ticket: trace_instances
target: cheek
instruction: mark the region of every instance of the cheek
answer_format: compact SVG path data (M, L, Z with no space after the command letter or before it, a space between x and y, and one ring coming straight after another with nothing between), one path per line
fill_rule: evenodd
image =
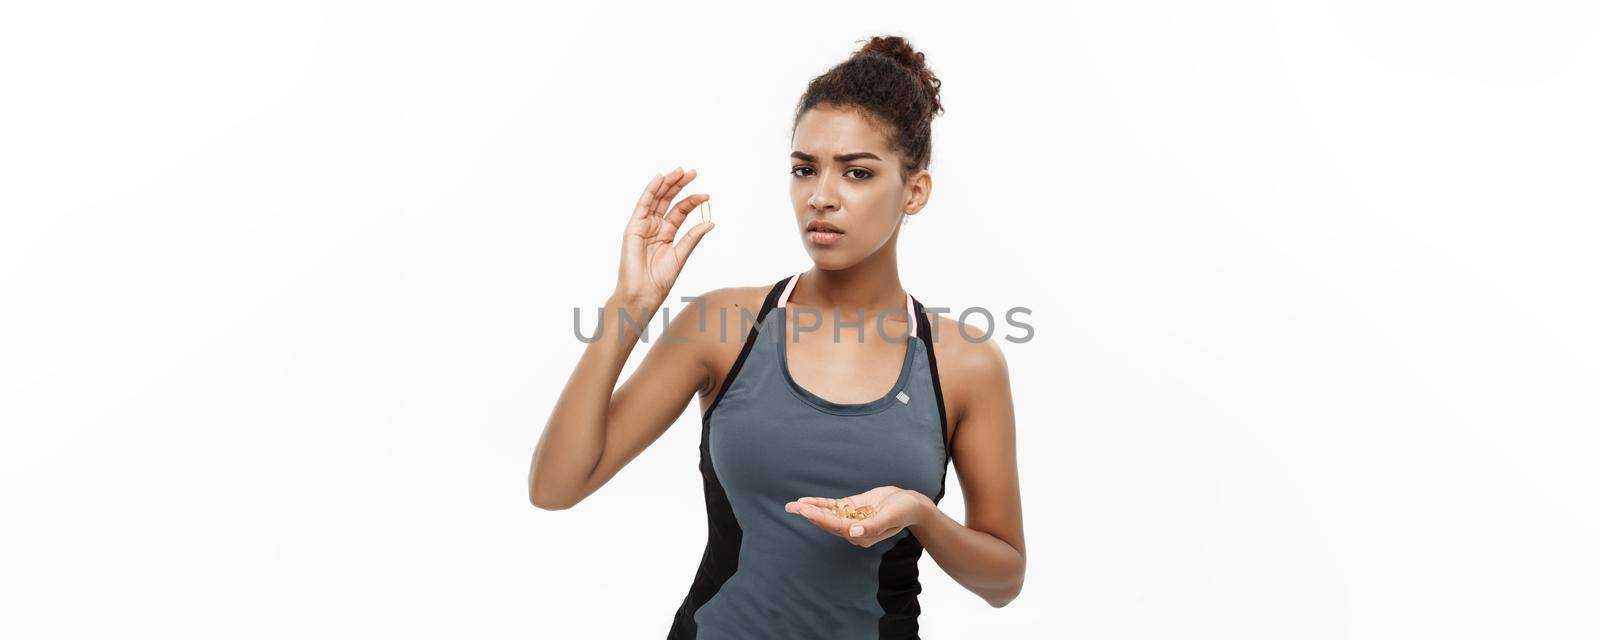
M809 209L809 204L810 192L798 181L791 179L789 187L791 201L793 205L798 213L806 213Z
M845 205L858 214L858 220L869 221L868 225L881 232L886 232L892 229L898 217L900 209L897 191L877 186L860 188L851 193Z

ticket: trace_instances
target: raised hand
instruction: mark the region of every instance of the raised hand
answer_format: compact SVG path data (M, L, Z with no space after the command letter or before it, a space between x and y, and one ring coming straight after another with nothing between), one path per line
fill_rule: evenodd
M659 307L665 300L689 256L702 237L716 226L711 221L692 226L677 245L673 243L679 229L688 214L711 197L705 194L693 194L668 207L673 198L697 175L694 170L684 171L678 168L666 174L656 174L645 188L629 220L625 231L615 295L627 301Z

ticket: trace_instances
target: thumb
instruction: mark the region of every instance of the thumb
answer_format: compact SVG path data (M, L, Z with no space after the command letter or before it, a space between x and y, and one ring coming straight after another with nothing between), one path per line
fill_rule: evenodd
M702 238L715 226L715 222L705 222L692 227L678 243L674 248L680 265L684 263Z
M848 532L851 538L865 538L878 535L882 528L881 520L877 514L875 514L856 522L851 525Z

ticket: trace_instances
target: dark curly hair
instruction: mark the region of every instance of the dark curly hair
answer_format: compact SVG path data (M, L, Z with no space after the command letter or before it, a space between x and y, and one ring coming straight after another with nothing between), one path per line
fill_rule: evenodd
M875 36L846 60L810 81L796 108L791 133L792 137L800 119L807 111L820 105L856 109L884 128L893 146L906 159L901 168L902 181L910 174L927 167L931 160L931 124L933 117L943 112L939 96L940 81L925 64L923 53L916 51L906 39L896 36Z

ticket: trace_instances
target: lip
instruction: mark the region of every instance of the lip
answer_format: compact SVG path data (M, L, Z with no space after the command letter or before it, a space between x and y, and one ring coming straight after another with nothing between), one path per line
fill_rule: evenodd
M826 246L833 245L841 241L845 234L839 232L827 231L811 231L807 235L811 242L818 245Z
M829 222L820 219L809 222L806 228L806 236L813 244L823 246L834 245L841 241L844 234L843 230Z

